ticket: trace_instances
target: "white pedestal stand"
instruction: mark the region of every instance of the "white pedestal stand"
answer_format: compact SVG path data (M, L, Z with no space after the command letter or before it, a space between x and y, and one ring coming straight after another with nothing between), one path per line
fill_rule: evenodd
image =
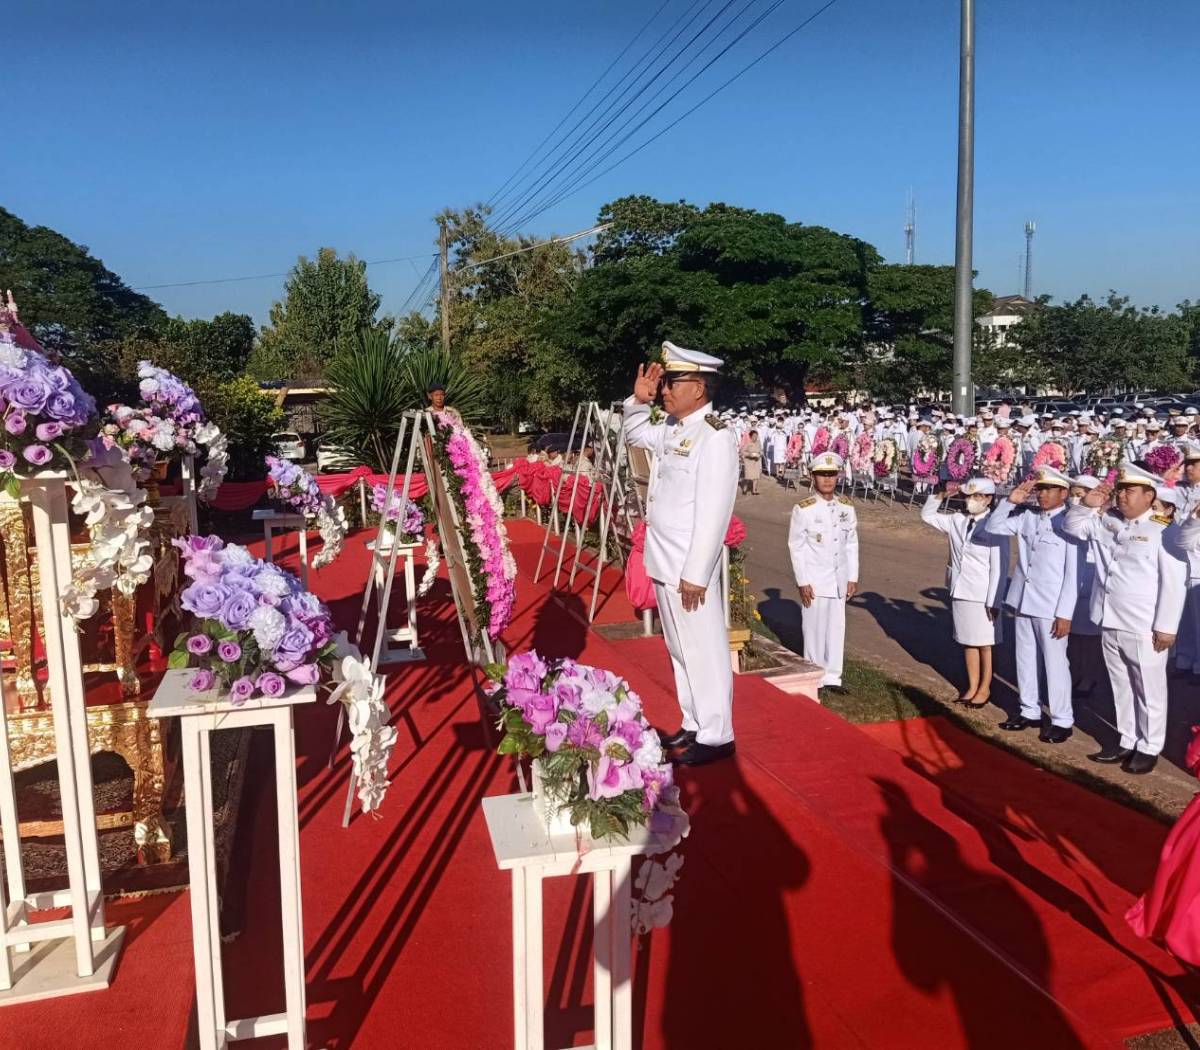
M417 592L415 578L414 553L424 545L420 543L398 543L396 557L403 560L403 575L405 588L406 610L404 626L392 628L386 624L387 609L381 610L383 639L377 661L379 665L420 661L427 657L419 646L417 624ZM373 558L374 585L381 592L386 588L387 564L379 559ZM392 546L386 540L380 548L381 557L386 558ZM378 541L370 541L366 546L367 550L374 552Z
M535 812L530 794L514 794L485 798L482 804L498 867L512 872L513 916L514 1050L544 1050L542 880L549 877L591 873L593 877L595 1044L582 1050L632 1050L632 915L631 911L632 859L662 845L644 828L632 828L628 840L593 844L587 853L579 854L574 833L550 836Z
M31 502L38 559L44 638L54 730L68 880L66 890L27 894L23 873L14 780L4 705L0 700L0 825L5 846L5 878L0 881L0 1006L101 989L110 985L125 928L106 930L96 830L81 654L75 622L62 613L58 598L72 580L66 475L46 473L22 483L22 492ZM32 911L69 907L69 918L31 923Z
M273 563L273 533L277 531L284 532L297 530L299 538L300 564L300 578L305 590L309 589L308 574L307 521L304 515L279 511L272 509L257 509L252 512L252 519L263 523L265 545L264 560L269 563Z
M146 711L151 718L180 717L189 857L189 877L197 999L199 1050L222 1050L232 1041L286 1034L288 1050L305 1050L306 1006L293 707L316 700L315 688L293 689L280 698L257 697L237 707L214 691L195 693L186 686L194 671L177 669L168 671ZM269 725L274 737L284 974L286 1012L231 1021L226 1019L218 912L210 741L213 730Z

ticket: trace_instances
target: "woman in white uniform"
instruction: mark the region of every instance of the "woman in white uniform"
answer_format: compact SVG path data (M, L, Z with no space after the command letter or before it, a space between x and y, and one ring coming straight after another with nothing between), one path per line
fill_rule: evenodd
M963 646L968 683L957 702L973 708L984 707L989 701L993 670L993 646L1003 640L1001 606L1007 585L1009 548L1008 538L990 535L983 526L993 504L995 485L989 479L973 478L962 484L952 481L945 482L944 496L948 498L961 494L965 499L965 511L947 511L942 508L943 494L936 491L928 497L922 509L922 521L948 536L947 586L950 592L955 641Z

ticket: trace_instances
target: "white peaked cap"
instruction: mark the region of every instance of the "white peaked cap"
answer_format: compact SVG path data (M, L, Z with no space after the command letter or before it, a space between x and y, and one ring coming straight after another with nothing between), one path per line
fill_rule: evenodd
M1069 477L1055 467L1043 466L1038 469L1035 478L1035 485L1046 485L1069 488L1071 484Z
M682 348L669 341L662 343L662 362L666 371L702 372L717 373L724 363L722 359L699 351Z
M1027 414L1020 417L1017 421L1017 425L1027 427L1035 426L1037 422L1037 417Z
M1156 486L1155 490L1157 499L1164 503L1177 507L1179 504L1178 496L1176 490L1165 485Z
M1127 463L1121 469L1118 475L1117 484L1135 484L1142 485L1156 489L1165 483L1161 477L1132 463Z
M842 457L835 453L826 451L812 458L810 466L810 473L834 473L840 471L844 464Z
M1071 478L1070 481L1072 487L1082 487L1089 490L1096 488L1100 483L1099 479L1093 476L1084 474Z
M975 495L994 495L996 491L995 483L991 480L986 478L976 477L969 480L962 485L960 489L961 493L968 496Z

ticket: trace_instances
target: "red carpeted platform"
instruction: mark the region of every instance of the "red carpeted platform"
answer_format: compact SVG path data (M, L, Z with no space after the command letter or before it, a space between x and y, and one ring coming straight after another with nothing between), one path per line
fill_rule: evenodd
M1147 880L1166 829L933 720L859 730L812 703L790 698L758 678L737 680L738 759L680 775L694 824L672 927L651 937L635 959L635 1045L651 1050L771 1048L1118 1048L1124 1036L1189 1020L1197 988L1167 956L1127 935L1119 916ZM332 708L307 709L299 724L302 841L311 1046L425 1050L493 1050L511 1045L510 881L495 868L478 800L513 788L509 765L485 749L445 583L421 605L429 662L393 673L389 697L400 734L384 816L339 827L347 759L326 770ZM186 894L121 906L137 922L113 987L106 992L0 1012L0 1047L27 1050L124 1046L183 1047L191 1001L191 957ZM579 657L627 675L655 717L670 723L672 704L667 659L658 639L611 643L584 629L572 598L556 598L524 576L508 646ZM282 997L272 977L279 950L273 877L270 786L263 767L248 815L263 846L249 855L251 926L225 953L231 1015L275 1009ZM548 1046L582 1045L590 1041L590 900L585 884L564 879L550 886L546 902ZM356 616L367 561L360 533L338 563L312 578L344 625ZM541 530L516 522L513 542L525 573L540 546Z

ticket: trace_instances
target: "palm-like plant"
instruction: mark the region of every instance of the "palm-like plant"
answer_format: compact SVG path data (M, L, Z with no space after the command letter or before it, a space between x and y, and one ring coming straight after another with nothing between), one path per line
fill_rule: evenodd
M327 381L334 388L322 412L327 440L351 452L358 461L378 472L389 470L403 411L427 405L427 389L430 383L439 380L446 384L447 400L467 420L479 417L483 406L483 379L468 370L456 356L446 354L439 348L412 348L391 339L389 333L380 329L363 329L350 348L339 353L326 369Z

